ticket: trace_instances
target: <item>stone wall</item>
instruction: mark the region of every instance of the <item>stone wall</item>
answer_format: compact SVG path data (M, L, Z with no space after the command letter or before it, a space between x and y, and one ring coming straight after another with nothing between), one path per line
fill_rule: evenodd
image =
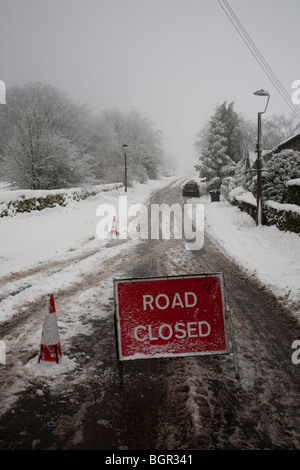
M263 224L270 226L275 225L279 230L300 233L300 206L296 204L281 204L274 201L268 201L264 204L263 213ZM231 203L238 206L240 210L247 212L256 221L256 201L253 195L250 193L235 194L232 192L229 199Z
M72 201L77 201L85 199L90 196L96 195L98 192L109 191L122 187L123 183L113 183L93 186L88 188L77 188L61 190L35 190L37 191L29 190L3 191L0 192L0 217L11 216L21 213L30 212L36 210L40 211L46 208L52 208L58 205L64 207Z

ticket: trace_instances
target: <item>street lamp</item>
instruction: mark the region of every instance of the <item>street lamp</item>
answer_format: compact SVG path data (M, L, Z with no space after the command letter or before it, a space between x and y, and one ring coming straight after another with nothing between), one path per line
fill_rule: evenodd
M126 151L126 147L128 147L128 145L127 144L123 144L123 146L122 146L124 150L125 162L125 192L127 192L127 166Z
M256 224L258 225L262 224L262 181L261 177L262 169L262 160L261 155L262 151L261 144L261 115L265 113L269 102L270 96L268 91L262 89L255 92L254 91L254 95L259 96L266 96L268 97L264 112L258 112L258 125L257 148L257 155L258 153L257 162L257 211Z

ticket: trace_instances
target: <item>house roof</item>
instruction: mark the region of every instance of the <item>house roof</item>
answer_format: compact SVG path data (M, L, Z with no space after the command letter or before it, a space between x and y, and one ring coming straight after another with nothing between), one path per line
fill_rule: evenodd
M284 149L289 147L285 147L290 144L294 141L299 141L298 144L300 147L300 132L298 132L290 136L275 147L265 152L263 155L266 159L269 159L272 155L274 153L278 153L283 149Z
M295 139L300 139L300 134L298 131L297 133L289 137L278 145L277 148L277 149L282 147L291 142Z

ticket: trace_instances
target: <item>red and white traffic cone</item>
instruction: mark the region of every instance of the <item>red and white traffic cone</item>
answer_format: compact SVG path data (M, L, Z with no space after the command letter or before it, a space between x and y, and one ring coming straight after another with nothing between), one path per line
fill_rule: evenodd
M117 224L115 216L113 218L111 231L110 232L110 236L113 237L117 237L119 234L117 227Z
M54 298L53 294L48 294L46 301L46 311L41 338L40 353L38 362L42 361L49 362L55 362L58 364L60 356L62 358L61 346L60 346L58 329L56 313L55 308Z

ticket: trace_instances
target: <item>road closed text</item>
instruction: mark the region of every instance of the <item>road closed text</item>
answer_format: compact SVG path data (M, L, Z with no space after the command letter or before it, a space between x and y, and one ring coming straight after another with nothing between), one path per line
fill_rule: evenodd
M168 295L161 293L156 296L148 295L143 295L143 310L147 310L149 307L152 311L154 308L153 303L156 308L163 310L169 308L173 309L176 307L194 307L197 302L197 295L193 292L184 292L183 294L177 293L172 294L172 301Z
M186 324L181 322L177 323L173 326L169 324L162 324L158 326L149 325L145 326L143 325L139 325L134 328L134 336L137 341L144 341L148 339L150 341L155 341L161 339L167 341L173 338L182 339L186 338L205 337L209 335L211 331L211 328L208 322L204 321L200 321L198 322L187 322Z

